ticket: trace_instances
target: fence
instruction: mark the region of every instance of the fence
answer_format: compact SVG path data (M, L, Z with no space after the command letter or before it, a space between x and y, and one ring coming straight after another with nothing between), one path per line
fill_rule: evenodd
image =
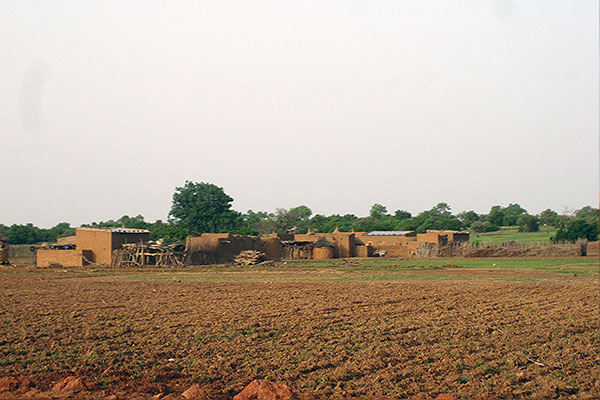
M417 250L417 257L423 258L452 257L474 258L479 257L553 257L586 256L587 241L581 240L576 243L519 243L515 242L495 243L487 243L483 245L470 242L456 243L445 245L439 245L435 243L419 243Z

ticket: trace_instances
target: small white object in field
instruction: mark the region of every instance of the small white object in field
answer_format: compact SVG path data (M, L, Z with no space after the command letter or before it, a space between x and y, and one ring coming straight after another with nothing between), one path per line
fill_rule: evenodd
M493 262L493 266L496 266L495 262L494 264Z

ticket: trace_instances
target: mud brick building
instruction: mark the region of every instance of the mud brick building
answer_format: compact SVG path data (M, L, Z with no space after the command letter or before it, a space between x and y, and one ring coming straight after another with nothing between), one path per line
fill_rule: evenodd
M231 263L240 252L247 250L263 251L269 260L297 259L365 258L375 256L402 257L417 257L419 246L423 244L441 246L456 242L469 240L469 232L443 231L428 231L422 235L412 231L341 232L337 229L331 233L275 234L260 237L225 233L207 233L187 239L183 262L188 265L197 265ZM78 267L93 263L107 266L116 265L115 258L122 245L149 241L149 231L123 228L77 228L75 236L61 239L58 243L48 248L37 249L36 264L40 267L59 265L67 267Z
M254 236L234 235L226 233L221 234L205 233L200 236L188 238L186 244L186 254L185 263L189 265L224 263L232 262L236 255L245 250L263 251L269 260L294 259L365 258L375 256L404 257L416 257L421 243L444 245L460 241L469 241L469 232L445 231L428 231L424 234L417 234L413 231L341 232L337 229L331 233L284 234L273 234L260 237Z
M111 265L112 259L113 251L120 248L123 243L136 243L150 241L150 234L148 230L121 228L77 228L76 233L76 250L88 250L92 252L92 258L88 260L94 263L106 265Z
M421 234L417 234L417 242L434 243L439 245L443 245L450 244L460 242L468 242L470 238L469 232L460 231L444 230L427 230L426 233Z
M36 253L36 265L39 267L45 267L53 265L61 265L67 267L78 267L93 263L109 266L112 264L113 254L114 250L120 249L122 244L127 243L134 243L145 242L149 240L149 230L121 228L77 228L75 238L75 249L72 248L73 241L72 237L65 239L58 245L48 249L38 249Z
M365 247L365 251L358 257L370 257L374 255L397 257L407 257L416 254L417 242L415 231L374 231L372 232L361 232L355 234L355 241L357 245L357 250L360 245Z

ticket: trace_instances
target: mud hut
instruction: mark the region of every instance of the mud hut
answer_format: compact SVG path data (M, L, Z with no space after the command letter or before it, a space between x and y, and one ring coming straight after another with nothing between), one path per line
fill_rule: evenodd
M313 244L313 259L317 260L321 260L330 259L334 257L334 250L335 246L324 237L321 237L318 241Z

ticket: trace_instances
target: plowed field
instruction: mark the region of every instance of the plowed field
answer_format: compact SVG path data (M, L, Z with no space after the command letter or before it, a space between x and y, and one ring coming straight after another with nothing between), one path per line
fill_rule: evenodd
M127 398L176 397L196 382L213 398L231 398L255 378L288 384L302 399L349 398L433 398L442 393L468 398L591 398L600 396L600 315L597 261L576 266L577 274L556 271L561 265L554 260L549 267L484 269L477 268L383 265L366 268L348 268L341 265L199 268L184 270L113 271L6 268L0 271L0 377L28 377L20 383L0 386L0 398L50 398L53 384L70 375L80 378L86 388L71 395L76 398Z

